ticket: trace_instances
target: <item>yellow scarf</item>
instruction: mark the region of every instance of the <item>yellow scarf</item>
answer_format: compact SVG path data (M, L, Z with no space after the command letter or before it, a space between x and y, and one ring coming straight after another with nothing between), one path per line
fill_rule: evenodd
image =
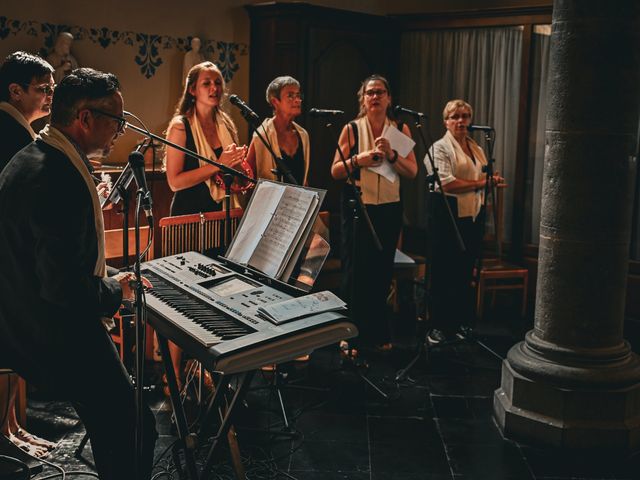
M5 112L11 116L22 126L26 129L33 140L35 140L36 136L35 132L22 114L14 106L7 102L3 101L4 102L0 102L0 110Z
M448 130L444 137L444 141L448 145L449 149L455 156L456 163L455 170L451 173L457 178L468 180L479 180L484 174L482 171L482 166L488 164L483 151L473 139L467 138L468 144L476 161L475 165L472 159L465 154L460 145ZM484 196L484 188L477 192L469 192L454 194L457 198L458 212L458 218L471 217L475 220L481 208Z
M97 241L97 249L98 255L94 269L94 275L100 277L106 277L106 271L105 248L103 216L95 184L86 165L76 149L63 133L50 125L46 125L37 137L45 143L62 152L79 172L84 180L90 195L92 203Z
M189 119L189 122L197 152L200 155L216 161L219 159L207 141L199 121L195 112ZM221 116L220 112L216 112L216 129L219 140L223 149L234 142L233 137L227 128ZM214 201L219 203L224 199L225 193L224 188L219 187L213 179L210 178L205 181L212 197ZM240 208L241 204L237 200L236 195L232 195L231 200L231 208ZM210 165L199 159L200 166Z
M278 180L271 170L277 168L271 154L254 132L254 146L256 154L256 174L258 178L264 178L274 180ZM281 156L275 125L273 117L264 120L259 128L262 135L267 141L277 156ZM306 130L296 123L292 122L294 127L298 133L302 143L304 162L304 176L302 184L307 186L310 160L309 136Z

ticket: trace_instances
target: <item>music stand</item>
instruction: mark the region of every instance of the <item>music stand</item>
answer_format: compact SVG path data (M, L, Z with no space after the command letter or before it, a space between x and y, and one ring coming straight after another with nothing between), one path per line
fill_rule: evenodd
M475 336L473 328L461 325L460 331L455 334L455 338L434 344L429 341L427 333L423 328L417 328L417 352L407 365L396 373L395 381L399 382L405 379L411 380L408 376L409 372L419 360L423 357L428 361L431 349L449 346L467 342L475 343L497 358L502 361L502 357L487 345ZM431 202L435 196L440 197L444 203L461 252L467 249L461 236L450 206L446 198L431 151L427 147L426 141L421 126L419 116L415 116L415 127L419 131L423 146L426 151L432 173L427 176L429 191L435 193L435 187L437 183L439 195L432 195ZM485 133L485 138L488 144L489 158L487 162L487 166L482 168L486 178L483 206L485 213L482 218L481 231L483 236L486 222L486 205L488 194L491 193L493 204L494 226L497 230L495 206L495 186L492 182L493 170L493 146L495 130ZM430 283L428 279L428 270L431 264L432 252L431 246L427 243L425 259L426 266L423 284L425 304L424 309L424 317L417 319L420 325L426 324L429 320L429 313ZM479 278L482 261L481 256L476 265L477 278ZM498 244L498 252L501 252L501 246ZM433 228L442 228L442 226L436 226Z

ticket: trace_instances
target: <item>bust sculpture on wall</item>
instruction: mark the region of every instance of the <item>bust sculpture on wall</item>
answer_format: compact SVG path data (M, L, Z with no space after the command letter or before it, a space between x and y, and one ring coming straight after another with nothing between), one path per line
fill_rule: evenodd
M46 59L52 66L54 69L54 79L56 83L60 83L60 81L74 69L78 67L78 63L70 51L72 42L74 38L72 34L68 32L61 32L58 36L55 43L53 52L48 55Z
M185 55L183 65L182 84L184 85L188 73L191 68L196 65L205 61L204 55L200 52L201 44L201 40L197 37L193 37L190 42L191 48Z

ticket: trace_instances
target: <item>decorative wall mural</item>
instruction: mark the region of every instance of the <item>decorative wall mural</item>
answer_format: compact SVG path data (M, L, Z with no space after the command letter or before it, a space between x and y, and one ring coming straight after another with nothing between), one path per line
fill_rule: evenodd
M72 33L76 41L87 40L99 45L105 49L120 42L138 49L131 58L139 67L140 73L147 78L152 78L164 62L161 56L161 50L175 50L186 52L189 48L191 37L175 37L136 32L111 30L105 27L100 28L44 23L32 20L24 21L0 16L0 40L4 40L11 35L25 34L36 37L44 36L44 46L38 53L44 57L50 52L59 33L66 31ZM248 48L246 44L201 38L202 42L202 50L208 58L217 64L227 82L231 80L239 68L237 57L241 55L246 55Z

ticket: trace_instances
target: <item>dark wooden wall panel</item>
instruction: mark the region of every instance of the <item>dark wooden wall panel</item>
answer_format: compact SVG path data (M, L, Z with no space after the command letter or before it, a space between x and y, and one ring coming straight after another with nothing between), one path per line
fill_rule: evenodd
M345 117L337 117L331 129L326 127L328 119L312 119L307 116L306 121L311 136L312 166L310 170L310 184L328 189L328 193L324 208L336 212L339 207L339 199L342 182L336 182L331 178L330 169L334 154L337 135L344 124L357 115L359 109L356 94L362 80L370 74L384 69L380 59L376 59L376 54L384 50L382 38L372 38L371 34L364 32L340 31L324 28L312 28L309 37L308 69L310 73L307 78L308 107L345 110Z
M356 92L362 80L372 73L387 74L394 71L392 49L395 44L389 28L390 20L386 18L302 4L275 4L247 7L251 19L250 86L250 104L261 117L271 116L271 112L264 99L266 87L273 78L280 75L290 75L300 80L304 96L303 113L314 107L345 110L345 117L336 118L332 129L326 128L326 119L312 119L305 113L297 120L309 131L311 142L310 186L329 190L323 208L336 212L339 206L339 194L342 184L331 180L330 167L335 149L336 138L344 123L355 117L358 110Z

